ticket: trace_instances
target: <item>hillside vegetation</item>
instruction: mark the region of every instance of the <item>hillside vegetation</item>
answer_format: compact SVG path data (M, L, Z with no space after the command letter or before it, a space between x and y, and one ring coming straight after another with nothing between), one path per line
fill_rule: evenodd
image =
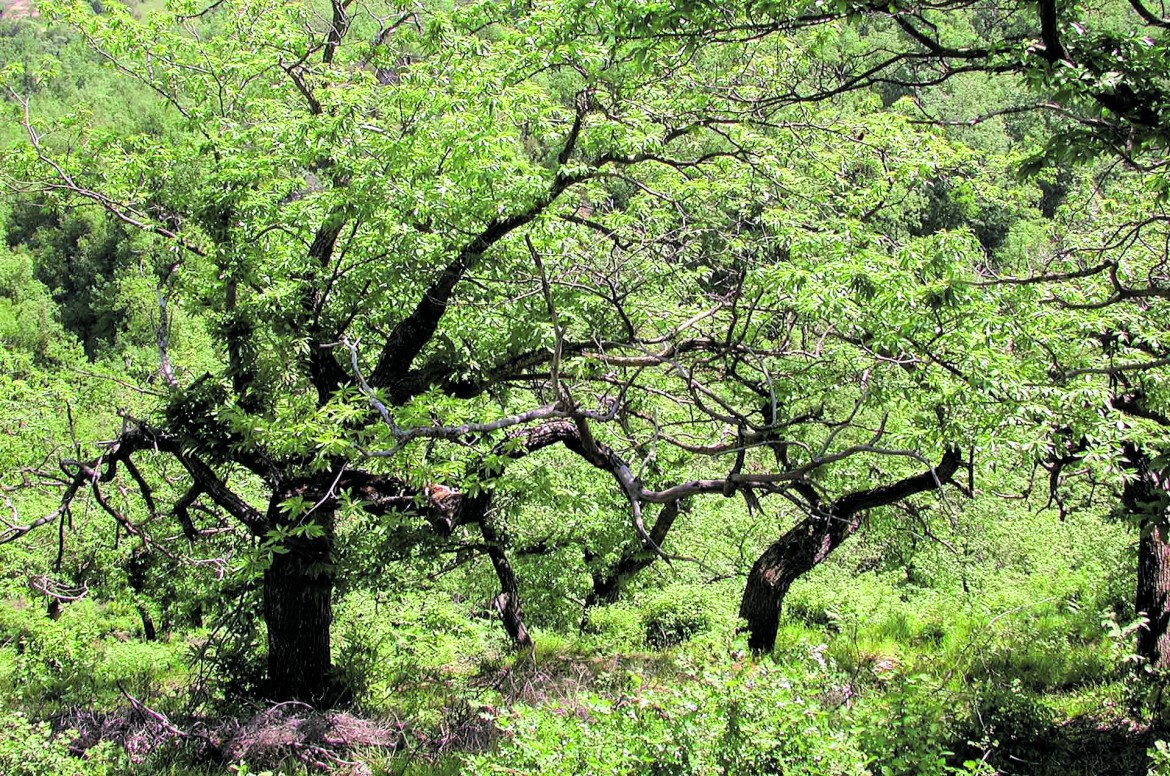
M870 774L1170 774L1170 380L1170 31L1170 14L1143 1L860 3L258 1L99 3L46 0L26 19L9 4L0 20L0 767L0 774Z

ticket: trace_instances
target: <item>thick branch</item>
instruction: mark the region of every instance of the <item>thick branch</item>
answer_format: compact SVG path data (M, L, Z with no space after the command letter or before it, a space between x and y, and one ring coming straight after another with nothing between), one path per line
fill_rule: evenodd
M426 291L413 312L395 326L386 340L370 380L372 386L385 387L407 373L418 355L430 341L447 309L455 289L464 276L490 248L515 230L531 222L547 208L562 193L585 176L558 175L549 190L524 212L495 219L475 238L462 248L454 260L446 266L437 279Z
M750 571L741 604L740 615L746 622L749 633L749 646L756 652L770 651L774 646L782 603L792 583L822 562L839 546L860 528L864 514L871 509L892 504L914 495L941 487L951 481L961 462L961 453L952 447L944 455L938 466L887 485L854 492L835 500L827 509L810 514L766 549L757 560Z

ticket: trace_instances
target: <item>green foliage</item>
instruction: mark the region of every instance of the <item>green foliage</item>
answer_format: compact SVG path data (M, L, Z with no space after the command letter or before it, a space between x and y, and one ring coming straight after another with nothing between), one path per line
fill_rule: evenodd
M1164 741L1160 740L1155 742L1154 746L1149 750L1150 766L1148 772L1148 776L1165 776L1170 773L1170 744Z
M1014 11L921 12L948 45L990 44L987 62L1022 76L949 72L937 89L907 89L917 70L899 64L872 89L793 106L794 98L911 41L885 12L851 4L578 2L355 4L345 45L330 60L322 3L179 2L148 16L120 4L44 3L73 33L24 25L0 31L3 184L21 195L3 204L7 234L0 265L0 485L16 524L56 508L57 457L85 459L133 416L178 437L180 453L140 450L138 472L104 484L118 512L182 558L139 569L119 527L110 542L85 500L22 545L1 548L0 685L12 710L0 741L0 772L109 773L122 761L106 746L80 760L38 721L71 706L115 707L125 692L148 699L192 682L180 658L189 651L213 660L193 699L230 712L263 685L258 577L298 541L336 539L335 554L316 569L339 573L333 639L336 672L362 711L405 718L423 741L453 741L454 720L493 733L446 757L483 772L952 775L1050 751L1039 745L1099 698L1122 694L1133 651L1130 528L1101 521L1101 497L1122 484L1121 443L1167 448L1158 420L1118 414L1119 387L1143 391L1158 412L1170 405L1160 354L1165 354L1164 128L1112 110L1099 97L1165 93L1166 35L1139 36L1117 8L1060 10L1070 58L1043 65ZM742 579L761 549L805 513L787 503L880 486L921 468L950 445L974 451L970 483L980 495L871 511L862 536L792 588L775 657L728 652ZM428 439L431 428L491 419L552 402L593 413L596 434L650 490L709 477L805 471L757 488L756 496L688 504L665 549L678 557L625 580L621 602L581 612L594 583L646 549L630 529L629 494L578 452L560 446L526 458L515 429ZM356 387L379 363L378 346L415 307L437 302L434 279L453 272L452 299L434 332L369 395ZM1067 516L999 497L1030 485L1020 473L1079 443L1094 487L1070 488ZM191 511L203 536L191 547L167 507L188 493L191 455L270 522L259 529L224 523L221 505L196 492ZM509 553L536 649L507 658L490 604L501 586L487 550ZM410 504L374 513L371 493L339 492L334 514L323 489L273 497L286 484L322 475L329 490L354 471L404 484ZM496 546L467 522L439 532L421 510L435 493L490 497ZM52 622L29 582L88 591ZM1091 123L1078 125L1014 110L1040 92ZM1083 168L1119 140L1149 172ZM160 620L161 642L140 641L140 608ZM767 26L793 12L815 17L771 35ZM1068 273L1058 286L996 279ZM1016 176L1028 158L1052 165L1032 181ZM165 345L179 388L163 381L159 345ZM1151 752L1153 774L1170 763L1161 744ZM147 480L157 503L131 496ZM1082 274L1103 258L1117 271ZM924 114L961 126L923 126ZM1113 370L1140 357L1156 366ZM1130 128L1114 138L1098 122Z
M646 643L646 627L640 608L631 602L620 602L615 604L593 608L586 614L585 632L590 635L596 635L597 642L605 648L625 651L638 649Z
M59 619L50 619L43 611L24 606L6 606L0 614L0 637L6 645L12 668L4 679L8 696L19 700L25 708L35 709L40 713L88 705L110 706L123 702L123 691L142 698L149 698L187 680L183 665L183 645L141 641L136 614L113 604L100 604L84 599L63 607Z
M929 776L969 772L952 766L948 760L954 753L950 748L955 740L956 710L952 702L941 691L934 677L922 675L893 676L882 694L862 697L853 709L859 741L875 776L909 776L914 773Z
M719 603L708 587L672 585L657 594L646 597L641 606L645 643L649 647L659 649L675 646L711 628L719 615Z
M1018 745L1030 746L1041 740L1054 723L1052 711L1035 695L1026 691L1019 677L1031 677L1026 671L1018 671L1009 683L1001 684L1003 679L976 687L973 693L975 700L972 717L977 729L972 732L971 738L996 741L996 745L1019 752Z
M112 776L127 772L127 755L111 742L102 743L79 756L71 751L69 730L54 734L47 723L32 723L21 711L4 715L0 722L0 771L9 776L44 776L51 773L60 776Z
M359 707L379 711L390 709L427 718L434 712L427 679L447 671L462 673L471 671L475 661L493 653L498 636L491 622L470 619L468 602L461 603L441 594L404 593L396 597L361 592L350 594L338 604L337 672ZM446 696L439 691L440 702Z
M513 770L559 774L614 772L618 773L851 774L864 774L864 756L841 728L839 716L821 703L808 683L807 662L798 659L786 665L739 666L717 662L685 668L697 672L692 682L663 687L633 673L628 691L613 697L590 695L546 708L514 706L500 719L507 737L498 755L470 758L467 765L474 773L498 773Z
M31 357L35 365L42 366L58 365L77 359L59 321L59 312L44 286L35 279L32 259L25 251L0 249L0 345L13 356L19 354Z

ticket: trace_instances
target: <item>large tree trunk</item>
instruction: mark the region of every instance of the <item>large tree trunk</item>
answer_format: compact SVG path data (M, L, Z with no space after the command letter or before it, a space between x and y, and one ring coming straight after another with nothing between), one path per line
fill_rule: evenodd
M830 515L808 517L767 548L754 564L749 574L741 603L740 616L746 623L749 647L754 653L769 652L774 648L783 601L792 583L826 559L832 551L861 526L861 513L856 513L847 518Z
M1136 611L1145 615L1148 624L1138 632L1137 652L1155 668L1164 669L1170 667L1170 545L1166 541L1164 531L1155 527L1144 528L1139 544L1137 587L1135 603Z
M616 567L609 570L595 570L591 571L592 588L585 598L584 607L586 611L594 607L617 603L620 599L622 590L629 577L622 569ZM586 563L592 560L591 553L586 553ZM647 560L647 565L652 562L652 558Z
M864 513L870 509L895 503L910 496L940 487L950 481L962 460L958 450L950 449L943 457L939 465L931 470L887 485L848 494L825 508L821 507L811 489L807 489L813 514L803 520L764 551L750 570L741 603L740 616L745 622L751 650L757 653L769 652L774 648L783 600L793 582L823 561L860 527Z
M323 530L321 536L288 538L274 551L270 567L265 571L263 583L263 613L268 635L268 672L267 691L272 700L295 700L317 705L329 705L339 699L332 682L330 630L332 619L332 597L335 581L332 515L318 512L312 515L313 522ZM274 498L270 513L279 509L278 499Z
M1167 472L1152 468L1149 455L1132 445L1126 445L1124 452L1131 471L1131 477L1124 486L1121 499L1123 507L1129 514L1137 517L1141 530L1138 551L1138 561L1135 609L1137 613L1146 617L1148 623L1138 633L1137 652L1151 666L1161 669L1170 668L1170 549L1164 528L1167 488Z

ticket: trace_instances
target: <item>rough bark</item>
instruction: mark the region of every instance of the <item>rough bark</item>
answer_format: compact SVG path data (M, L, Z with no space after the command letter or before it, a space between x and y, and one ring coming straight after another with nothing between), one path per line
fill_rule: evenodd
M757 560L750 571L741 602L740 614L749 635L749 648L758 653L771 651L774 647L783 601L792 583L823 561L839 546L860 528L866 511L873 508L892 504L907 497L933 489L949 482L959 467L961 456L957 450L948 450L938 466L929 471L903 479L889 485L851 493L823 508L814 502L812 513L765 550Z
M329 705L338 699L331 683L332 675L330 632L332 620L332 597L335 581L332 515L319 511L331 507L325 503L311 517L323 530L323 535L311 537L300 536L287 538L275 551L263 581L263 612L268 634L268 670L267 693L272 699L282 701L295 700L317 705ZM269 510L270 515L278 514L281 499L274 497Z
M1131 476L1124 487L1121 500L1124 510L1137 518L1142 532L1139 542L1135 610L1146 617L1148 623L1138 632L1137 653L1153 667L1160 669L1170 668L1170 545L1164 525L1168 481L1167 472L1152 468L1149 455L1132 445L1126 445L1125 456L1131 470Z
M745 621L749 639L749 647L755 652L769 652L774 648L782 603L792 583L827 558L831 552L860 527L862 514L856 513L847 518L830 514L806 518L765 550L753 565L749 574L741 602L740 617Z
M1137 586L1135 604L1137 612L1144 613L1148 621L1138 634L1137 652L1155 668L1163 669L1170 668L1170 546L1162 529L1151 527L1148 531L1144 531L1139 543Z

